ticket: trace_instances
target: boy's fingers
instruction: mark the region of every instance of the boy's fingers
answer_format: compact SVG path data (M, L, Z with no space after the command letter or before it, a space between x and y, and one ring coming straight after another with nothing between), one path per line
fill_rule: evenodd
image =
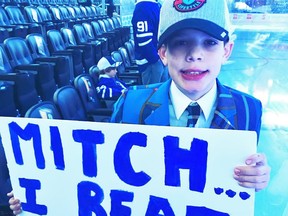
M268 182L268 178L269 180L268 176L264 175L260 176L242 176L234 175L234 179L238 181L239 182L255 183L255 184Z
M245 162L248 166L249 165L255 164L259 166L264 165L262 166L267 165L267 159L265 155L260 153L257 154L254 154L248 157Z
M8 197L13 197L14 195L12 191L8 193L7 194Z
M265 188L267 186L267 182L258 183L244 182L238 182L239 185L243 187L250 188L255 188L255 190L256 192L261 190Z
M242 176L242 175L247 176L259 176L266 175L270 173L270 167L264 166L238 166L240 167L236 167L234 170L235 175Z

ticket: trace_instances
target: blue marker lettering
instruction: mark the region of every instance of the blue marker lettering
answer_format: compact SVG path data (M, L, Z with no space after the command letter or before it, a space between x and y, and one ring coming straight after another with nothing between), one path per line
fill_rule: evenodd
M54 157L54 163L57 169L62 170L66 169L65 168L65 163L64 161L63 148L60 133L58 127L55 127L51 126L50 128L51 146L51 150L53 151Z
M145 216L160 216L160 210L161 212L161 209L165 216L175 216L175 214L172 209L168 200L168 199L158 197L154 196L151 195L150 198L147 210Z
M78 209L79 216L92 216L92 213L95 213L95 215L100 216L107 216L107 214L101 204L104 198L104 194L102 188L98 185L95 183L87 181L83 181L78 184L78 201L79 211ZM92 193L90 192L94 192L95 195L91 195Z
M166 136L164 137L165 159L165 185L176 186L180 186L180 169L189 169L189 181L190 187L189 185L190 191L203 192L205 187L206 181L207 162L208 154L208 145L207 141L202 140L194 138L191 144L190 150L183 149L179 148L179 137Z
M130 132L123 135L122 136L119 140L116 147L114 154L114 161L115 171L121 180L130 185L135 186L142 186L146 184L150 181L151 177L144 172L143 171L136 173L133 168L131 163L130 156L130 152L131 148L135 145L137 146L146 147L147 143L147 135L137 132Z
M39 169L44 169L45 167L45 159L43 154L42 147L41 136L39 126L35 124L28 123L24 130L15 122L11 122L9 125L10 134L12 145L14 155L16 163L20 165L23 165L24 163L20 146L19 136L20 137L25 141L33 139L33 143L34 153L36 161L36 164Z
M111 209L110 216L126 216L131 215L131 208L128 207L123 205L122 202L132 202L134 198L134 193L125 191L115 190L111 190L110 196L111 198Z
M85 130L73 130L73 137L76 142L78 142L82 143L82 147L83 151L82 155L83 165L83 174L89 177L96 177L97 175L97 160L96 145L99 144L103 144L104 142L104 135L101 131Z
M48 209L47 211L47 206L38 204L36 202L36 190L40 190L41 188L41 182L38 180L31 179L19 178L19 182L20 186L26 189L26 203L24 202L21 203L23 210L29 212L40 215L47 215Z

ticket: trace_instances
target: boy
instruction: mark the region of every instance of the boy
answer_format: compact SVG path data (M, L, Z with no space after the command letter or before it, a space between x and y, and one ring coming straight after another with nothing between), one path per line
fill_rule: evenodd
M231 38L233 30L230 21L226 0L189 1L183 0L167 0L163 3L160 15L158 52L161 59L168 68L171 79L162 84L157 84L130 89L116 102L114 112L112 116L112 122L169 126L193 126L201 128L212 128L246 130L256 131L259 139L261 123L262 107L261 102L251 96L222 85L217 78L222 66L230 57L234 44ZM256 154L248 157L245 161L247 165L234 168L234 177L242 187L255 188L256 192L265 188L268 184L270 176L270 170L264 154ZM197 108L198 112L197 117L192 117L186 108L190 104Z
M118 99L120 95L124 92L127 87L125 83L121 81L116 77L117 71L117 67L118 67L120 63L119 62L115 62L111 56L105 56L100 59L97 65L100 71L99 80L99 81L96 88L98 97L104 99Z

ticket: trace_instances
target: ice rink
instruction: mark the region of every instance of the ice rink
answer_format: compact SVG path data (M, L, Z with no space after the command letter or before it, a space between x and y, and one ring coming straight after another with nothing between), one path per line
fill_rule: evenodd
M228 63L224 67L219 78L223 83L255 96L262 101L263 108L262 127L258 146L259 152L264 152L267 156L272 169L270 183L267 189L256 194L255 216L288 216L288 123L287 119L288 115L288 28L288 22L275 27L270 22L269 24L260 26L257 24L245 26L240 24L237 28L235 32L237 36L233 53Z

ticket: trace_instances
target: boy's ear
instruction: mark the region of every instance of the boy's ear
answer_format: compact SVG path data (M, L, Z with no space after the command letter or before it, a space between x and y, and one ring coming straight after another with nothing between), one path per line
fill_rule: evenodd
M225 44L224 48L224 52L223 61L222 63L224 63L228 60L232 53L234 45L234 42L233 41L229 41L229 42Z
M167 48L167 46L163 45L158 49L158 54L164 65L167 66L168 63L167 62L166 54Z

